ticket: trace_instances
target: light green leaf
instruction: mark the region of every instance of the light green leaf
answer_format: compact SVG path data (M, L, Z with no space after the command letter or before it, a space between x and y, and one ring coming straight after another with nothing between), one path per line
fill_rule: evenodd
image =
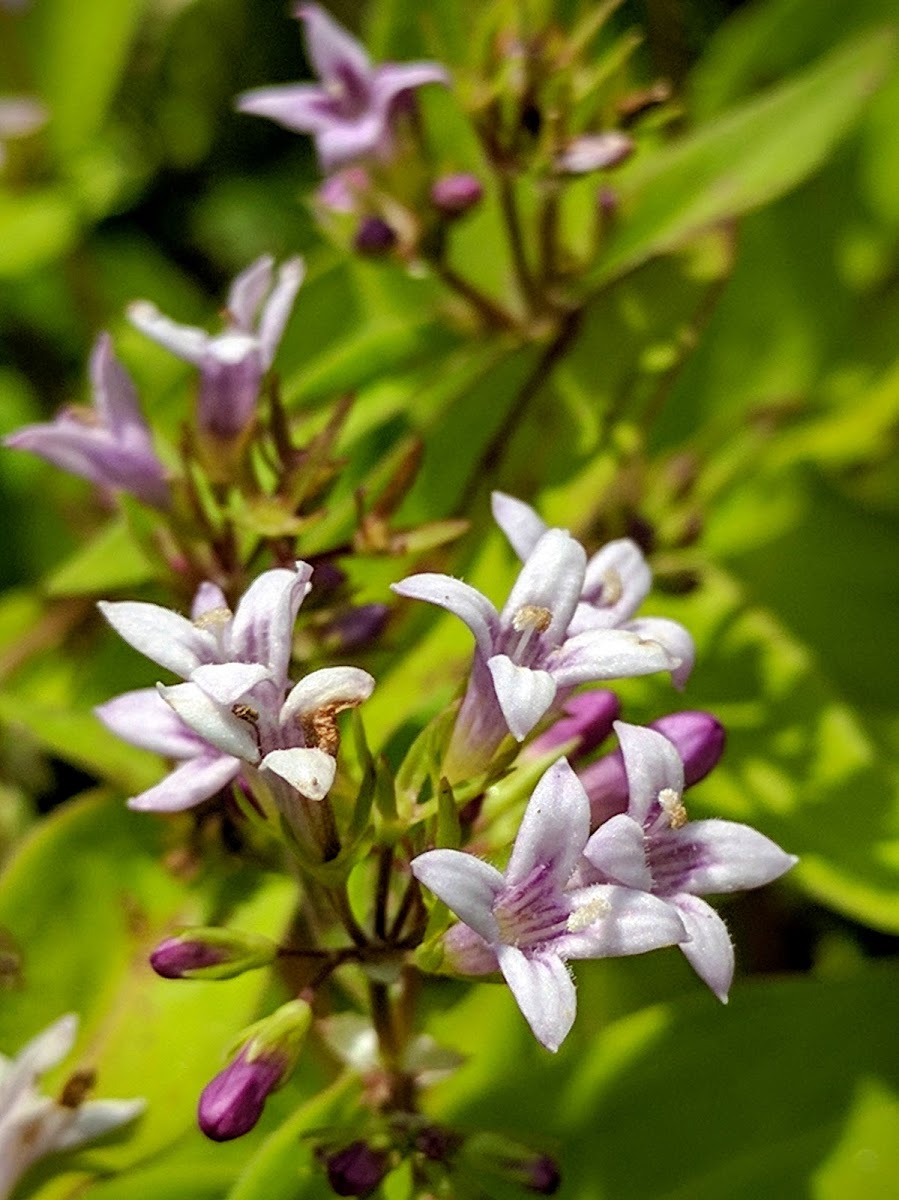
M878 31L848 43L800 75L654 153L637 158L618 175L622 213L620 222L588 279L591 286L605 285L655 255L668 252L714 223L732 218L764 205L789 190L817 169L859 116L869 96L882 79L896 46L891 31Z
M121 520L113 520L52 574L44 587L50 596L66 596L99 594L126 588L133 588L153 578L153 566L147 559L135 541L126 523Z
M0 193L0 278L21 276L54 260L68 251L78 236L78 219L72 202L60 188L45 188L21 194Z

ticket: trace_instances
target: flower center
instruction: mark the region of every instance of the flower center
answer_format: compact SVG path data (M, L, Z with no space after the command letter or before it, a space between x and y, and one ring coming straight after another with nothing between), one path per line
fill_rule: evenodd
M609 913L612 905L601 895L595 894L571 912L567 920L567 928L569 932L576 933L588 928L601 918Z
M520 665L526 665L523 661L525 655L534 638L545 632L551 624L553 614L551 610L545 607L530 605L524 605L517 609L512 618L511 624L513 631L519 635L517 642L510 651L510 657Z
M660 806L667 819L670 829L680 829L687 823L688 817L681 795L675 788L665 788L660 791L658 798Z
M524 880L503 890L494 903L493 913L498 925L502 942L523 949L535 948L567 932L571 910L569 903L554 881L548 865L540 864L534 868Z

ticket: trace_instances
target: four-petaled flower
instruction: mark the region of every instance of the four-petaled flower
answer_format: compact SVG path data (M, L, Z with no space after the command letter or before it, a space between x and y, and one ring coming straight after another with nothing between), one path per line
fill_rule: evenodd
M678 663L671 675L678 689L685 685L693 666L695 653L692 637L681 624L665 618L648 617L633 619L652 586L652 573L637 543L625 538L609 542L587 561L581 593L569 630L573 634L591 630L617 629L629 631L663 646ZM492 510L495 519L517 554L524 562L528 559L548 527L534 510L524 502L500 492L492 494Z
M274 261L270 256L263 256L235 278L229 291L224 316L226 329L214 336L197 327L181 325L160 313L155 304L142 300L129 304L128 317L134 326L174 354L200 370L200 387L197 418L200 429L223 439L234 438L247 427L255 413L263 377L271 367L304 274L303 260L294 257L282 265L275 280L273 274Z
M693 653L689 635L675 622L659 620L628 621L631 610L620 595L602 607L601 580L587 577L587 558L583 547L563 529L536 530L537 517L533 512L532 537L513 540L516 550L528 543L524 565L501 613L475 588L457 579L439 574L418 574L392 586L402 596L429 601L456 614L469 626L477 642L472 672L444 767L451 779L484 770L508 729L520 742L569 690L582 683L635 676L668 669L679 680L689 665L682 656Z
M149 430L140 412L134 388L129 376L114 355L109 334L100 334L92 352L90 367L94 408L69 407L62 410L53 421L24 427L3 439L6 446L32 452L61 468L101 486L130 493L152 506L162 509L168 508L170 497L163 467L154 450Z
M449 932L445 942L450 962L458 970L474 975L500 969L536 1038L555 1052L571 1028L576 1012L575 986L565 964L567 960L636 954L677 943L687 936L679 915L671 906L644 892L610 884L572 886L570 882L589 838L589 805L582 786L564 758L549 768L537 785L528 804L505 873L470 854L450 849L431 850L413 859L412 873L454 911L464 924Z
M784 874L798 861L756 830L742 824L716 819L688 822L683 800L684 766L672 742L658 731L618 722L614 725L624 758L629 790L628 811L611 817L591 837L584 850L585 861L576 874L581 883L615 883L652 894L667 903L682 921L690 939L680 945L687 959L720 1000L726 1002L734 968L734 951L726 926L714 909L699 897L709 893L726 893L762 886Z
M79 1020L73 1013L56 1021L27 1044L13 1060L0 1055L0 1200L9 1196L20 1178L31 1165L51 1153L73 1149L131 1121L144 1111L145 1103L142 1099L84 1101L93 1073L75 1074L65 1087L59 1100L40 1094L36 1086L38 1079L68 1055L74 1044Z
M299 607L310 586L311 566L299 561L294 570L275 568L260 575L246 591L233 616L220 589L210 582L201 585L194 602L191 620L159 606L142 602L100 603L104 617L129 644L187 682L168 687L158 685L158 692L180 724L173 724L152 701L150 692L129 693L99 708L98 714L111 728L131 741L187 761L161 784L131 801L132 806L170 811L195 804L215 793L247 766L260 769L276 796L289 804L284 784L312 801L324 798L335 776L336 729L333 722L335 714L368 698L375 683L369 673L353 667L325 668L311 673L291 688L288 676L293 627ZM128 730L130 720L146 720L145 728Z
M429 83L448 83L447 71L435 62L372 65L365 48L318 5L304 4L295 9L297 18L305 22L307 53L321 83L263 87L245 93L237 99L239 111L270 118L288 129L313 135L322 170L327 173L348 162L389 153L392 142L392 121L398 101L412 90Z

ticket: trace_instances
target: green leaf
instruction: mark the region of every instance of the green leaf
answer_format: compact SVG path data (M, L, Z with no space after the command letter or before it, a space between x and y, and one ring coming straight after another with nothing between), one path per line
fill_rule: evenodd
M42 95L53 111L48 133L60 153L66 156L86 143L100 127L125 69L132 39L145 7L144 0L83 0L74 6L66 0L42 0L27 17L25 27L29 52Z
M77 215L71 202L61 188L46 188L19 195L0 194L0 279L24 275L52 261L67 252L75 242L79 232Z
M153 578L153 567L134 540L126 522L114 519L52 574L44 586L50 596L90 595L139 586Z
M622 210L620 222L587 280L592 287L607 284L656 254L668 253L707 227L759 207L788 191L817 169L857 119L890 63L895 44L891 31L877 31L848 43L802 74L645 158L639 156L617 176Z

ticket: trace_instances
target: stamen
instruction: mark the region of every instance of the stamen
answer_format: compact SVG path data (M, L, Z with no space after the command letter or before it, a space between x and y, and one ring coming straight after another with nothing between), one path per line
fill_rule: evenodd
M192 622L197 629L210 629L214 632L221 630L232 618L232 612L226 607L222 606L205 611Z
M550 609L543 607L531 605L523 605L515 613L512 619L512 627L516 632L535 631L541 634L548 628L552 620L552 613Z
M674 829L682 828L688 821L688 815L679 792L672 788L665 788L660 791L658 798L659 803L668 820L669 828Z
M605 606L614 606L622 597L624 590L624 585L620 574L615 568L611 568L602 576L601 604Z
M255 725L259 719L259 712L248 704L242 703L238 703L233 705L231 710L233 715L238 718L249 722Z
M584 904L570 913L567 922L568 931L572 933L579 932L589 927L602 917L608 914L611 909L609 902L602 896L597 895L592 897Z

